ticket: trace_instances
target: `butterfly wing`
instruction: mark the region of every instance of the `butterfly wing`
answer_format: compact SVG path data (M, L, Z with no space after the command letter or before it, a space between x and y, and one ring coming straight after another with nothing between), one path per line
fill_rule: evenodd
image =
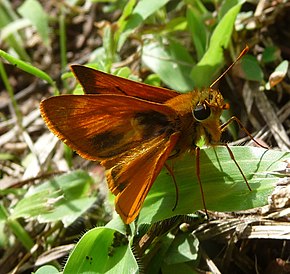
M179 139L180 134L177 132L169 136L165 134L161 135L142 144L136 149L129 151L128 155L118 159L118 163L109 169L108 170L106 175L108 184L110 189L116 196L115 205L116 203L116 210L126 224L131 223L138 215L142 205L150 189L163 166ZM108 161L103 161L102 163L105 167L109 167Z
M132 97L117 95L102 95L64 95L50 98L41 102L40 107L42 116L50 130L63 141L80 155L85 158L91 160L103 160L119 156L124 155L133 148L137 147L142 143L155 138L155 137L174 132L174 122L176 118L176 112L171 108L162 104L152 103Z
M86 94L116 94L129 96L153 102L162 103L180 94L168 89L157 87L152 86L130 80L95 70L94 69L79 65L72 65L71 68L76 77L82 86Z

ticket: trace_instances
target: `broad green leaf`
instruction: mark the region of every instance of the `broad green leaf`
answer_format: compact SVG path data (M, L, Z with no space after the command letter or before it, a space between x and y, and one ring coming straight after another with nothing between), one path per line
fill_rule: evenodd
M130 248L129 243L126 236L112 229L103 227L99 227L91 230L86 233L77 244L70 256L66 264L63 272L64 274L79 273L133 273L131 274L138 273L138 266Z
M164 259L167 252L175 238L173 234L168 233L168 234L161 237L158 243L158 252L155 256L154 255L150 261L150 263L147 267L147 273L159 273L160 269L164 263ZM168 272L163 272L166 273Z
M189 233L185 233L181 234L179 233L174 237L172 242L167 251L162 257L164 261L162 265L162 269L163 273L174 274L174 273L187 274L197 274L195 267L197 266L199 257L199 240L193 234Z
M162 7L166 5L169 1L170 0L158 0L160 1L152 0L140 0L136 6L133 11L133 14L136 14L141 17L141 21L140 22L145 20L150 16L157 11Z
M206 49L208 35L206 29L205 24L203 20L203 14L200 14L197 10L190 6L187 10L187 14L188 30L191 34L192 38L197 54L197 59L200 60L204 54Z
M230 41L232 32L234 25L236 17L241 8L241 4L237 4L226 13L221 20L215 29L211 37L209 47L203 57L196 66L192 69L191 74L192 79L194 80L195 86L200 88L209 86L217 76L222 65L224 61L224 56L223 51L227 48Z
M20 200L16 205L13 210L13 212L10 218L12 219L16 219L21 217L26 218L37 216L40 214L44 214L49 211L51 206L50 207L48 196L49 198L50 191L48 190L44 190L40 192L30 195L27 197Z
M251 147L230 147L236 160L243 171L251 187L252 191L249 190L240 172L225 147L210 148L202 149L200 153L200 174L206 206L208 210L221 211L238 211L262 206L267 204L267 197L273 190L279 176L276 172L285 169L286 165L285 160L290 158L290 153ZM172 178L166 169L163 170L153 185L145 201L138 220L139 223L150 223L165 219L173 216L191 213L203 208L200 189L199 185L197 181L195 157L192 153L186 153L180 158L174 159L167 164L172 167L179 192L177 207L172 211L176 201L176 193L174 184Z
M32 273L39 274L56 274L61 273L58 270L58 269L51 265L46 265L41 267L35 272Z
M79 217L84 213L93 205L97 198L93 197L85 197L83 198L79 198L72 201L61 200L60 202L57 202L55 206L51 212L47 212L38 216L38 220L43 223L50 222L60 221L65 225L63 226L67 227L71 224Z
M247 80L260 82L263 80L263 76L264 78L263 72L257 60L254 56L247 54L249 55L244 56L242 60L241 61L241 66L245 74L245 76Z
M185 262L197 260L198 257L199 243L198 239L192 234L190 233L179 233L174 239L166 255L165 256L165 262L169 265L183 263Z
M39 2L36 0L26 0L18 9L19 14L20 14L25 18L29 19L34 26L35 26L45 45L48 46L49 44L49 32L48 21L48 17L46 13L43 9Z
M116 217L114 218L104 226L107 228L109 228L119 232L120 233L126 235L128 231L128 229L127 225L125 225L120 216L116 213ZM133 228L132 231L134 230L134 223L133 223L129 225L133 226L131 227Z
M93 183L92 178L85 172L81 171L73 171L75 172L56 177L35 187L29 189L24 198L17 203L10 218L15 219L21 217L28 218L37 217L40 222L51 222L61 220L65 226L69 225L77 218L89 208L90 208L95 201L96 197L89 197L90 188Z
M221 19L230 9L239 4L241 4L245 2L244 0L226 0L222 2L221 1L221 6L219 10L218 11L218 18Z
M272 46L266 46L264 50L262 56L262 60L264 63L268 63L276 61L279 57L279 48Z
M143 23L146 19L165 5L166 5L169 0L158 0L160 1L152 0L140 0L137 4L128 18L127 22L123 20L123 16L120 25L120 29L117 36L119 41L118 42L118 50L121 50L120 49L127 38L133 31ZM132 2L131 0L129 3Z
M186 49L180 44L176 42L170 41L168 46L164 46L158 43L149 43L143 46L142 62L153 71L158 74L163 82L171 88L178 91L182 92L189 91L193 89L194 85L193 81L189 78L189 70L193 63L193 61L190 55Z

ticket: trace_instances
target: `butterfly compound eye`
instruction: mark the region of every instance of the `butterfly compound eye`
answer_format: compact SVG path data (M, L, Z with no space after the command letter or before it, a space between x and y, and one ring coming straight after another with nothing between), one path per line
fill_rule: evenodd
M210 116L211 112L211 109L207 106L204 104L200 105L197 105L193 111L193 115L196 120L201 121L205 120L206 119Z

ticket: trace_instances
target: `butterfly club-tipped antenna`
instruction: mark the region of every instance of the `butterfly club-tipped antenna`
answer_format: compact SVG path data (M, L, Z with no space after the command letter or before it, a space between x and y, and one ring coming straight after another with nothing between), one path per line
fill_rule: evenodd
M227 73L241 58L249 51L249 47L246 45L245 47L233 63L218 77L210 86L210 88L214 88L212 87L223 78Z

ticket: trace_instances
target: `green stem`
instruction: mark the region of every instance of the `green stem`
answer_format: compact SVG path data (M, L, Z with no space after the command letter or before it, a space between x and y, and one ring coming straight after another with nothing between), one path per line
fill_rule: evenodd
M13 233L16 237L23 245L28 251L31 250L31 249L34 245L33 239L30 236L17 220L11 219L8 218L9 214L1 202L0 207L0 216L5 217L8 226L12 231Z

